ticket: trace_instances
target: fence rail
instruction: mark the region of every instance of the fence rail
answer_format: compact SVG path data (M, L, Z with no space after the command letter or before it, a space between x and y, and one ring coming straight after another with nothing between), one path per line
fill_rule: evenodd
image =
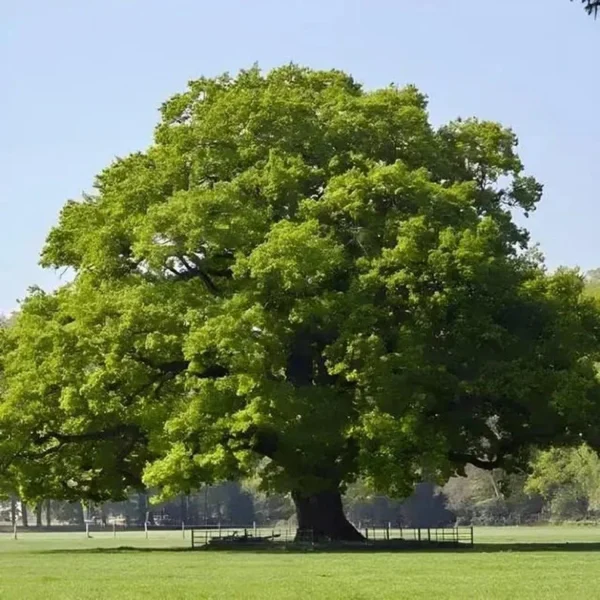
M337 544L337 541L315 537L312 530L303 530L275 528L240 527L218 527L214 528L190 528L192 549L215 547L231 548L249 546L267 546L275 544L302 544L317 545ZM358 542L352 542L353 546L404 547L427 546L434 547L457 546L472 547L474 543L473 527L437 528L404 528L387 526L389 527L369 527L360 530L364 539Z
M181 531L183 526L188 531L191 527L184 525L169 526L146 524L132 524L128 525L119 523L108 523L107 525L95 524L70 524L46 526L30 525L24 526L18 523L18 531L25 533L73 533L85 531L92 533L100 533L111 532L115 530L120 533L152 531L162 532L173 531ZM2 524L0 527L0 533L12 533L14 530L14 525L10 524ZM195 528L200 528L203 526L198 526Z

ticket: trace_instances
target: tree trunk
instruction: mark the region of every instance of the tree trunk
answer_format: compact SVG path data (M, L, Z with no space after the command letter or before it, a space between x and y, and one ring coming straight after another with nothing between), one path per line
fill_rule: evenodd
M49 527L51 526L52 517L51 519L52 501L47 499L46 504L46 526Z
M188 496L182 494L180 497L180 520L185 523L188 523Z
M78 501L74 503L75 521L77 525L83 526L85 522L84 512L83 509L83 505L81 501Z
M296 540L311 540L364 541L363 537L346 518L343 509L341 494L338 490L328 490L308 495L297 491L292 491L292 496L296 509L298 524Z
M22 523L23 527L28 527L28 516L27 505L25 502L21 501L21 511Z
M41 528L43 524L42 522L42 518L43 502L41 501L36 505L35 509L36 519L36 527Z
M108 516L107 505L103 502L100 506L100 510L102 527L105 528L107 525Z
M148 495L144 492L139 492L137 499L137 520L138 524L142 525L148 521Z
M13 526L16 524L17 520L17 499L14 495L12 496L11 497L11 522Z

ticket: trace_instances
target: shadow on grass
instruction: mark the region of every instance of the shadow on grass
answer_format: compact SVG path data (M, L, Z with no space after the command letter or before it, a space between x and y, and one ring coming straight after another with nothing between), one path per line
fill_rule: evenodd
M159 552L166 553L180 553L191 552L193 548L187 547L153 547L149 548L129 546L118 546L120 547L101 548L103 547L89 548L66 548L44 549L35 550L30 553L39 554L111 554L134 553L154 553Z
M317 553L321 554L338 553L346 554L355 553L445 553L455 553L468 554L479 553L532 552L600 552L600 542L579 542L573 543L565 542L563 543L486 543L476 544L472 547L464 545L456 546L399 545L379 544L370 545L300 546L283 544L260 547L253 545L209 548L171 547L159 547L147 548L127 546L112 548L86 548L41 550L34 552L41 554L111 554L134 553L190 553L223 552L253 554L296 554Z
M472 548L464 549L468 552L484 553L505 552L596 552L600 551L600 542L576 542L572 543L568 542L552 543L545 542L543 543L487 543L477 544Z

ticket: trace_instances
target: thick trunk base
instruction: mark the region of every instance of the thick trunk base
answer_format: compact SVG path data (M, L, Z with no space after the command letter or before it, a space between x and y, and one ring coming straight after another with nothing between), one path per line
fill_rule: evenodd
M298 524L296 536L296 541L365 541L363 537L346 518L343 509L340 491L334 490L332 491L324 491L309 495L298 492L292 492L292 496L296 509Z

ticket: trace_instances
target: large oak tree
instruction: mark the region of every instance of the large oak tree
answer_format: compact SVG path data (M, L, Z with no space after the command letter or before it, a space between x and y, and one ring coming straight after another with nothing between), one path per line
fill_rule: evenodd
M164 104L151 148L115 161L97 177L93 194L67 203L43 250L42 264L75 272L74 281L50 295L33 289L13 326L4 333L1 356L0 458L25 497L113 499L131 486L154 485L167 497L210 482L254 476L266 490L290 491L297 508L299 529L312 529L316 536L356 540L359 535L344 517L340 493L359 475L381 492L403 497L422 478L442 480L468 464L514 469L526 463L530 448L582 442L600 446L598 386L594 367L600 323L594 301L582 295L583 280L576 272L547 273L512 214L536 209L542 186L524 174L513 132L495 123L468 118L435 129L428 121L426 98L414 87L365 90L346 74L288 66L263 74L257 69L212 79L199 78Z

